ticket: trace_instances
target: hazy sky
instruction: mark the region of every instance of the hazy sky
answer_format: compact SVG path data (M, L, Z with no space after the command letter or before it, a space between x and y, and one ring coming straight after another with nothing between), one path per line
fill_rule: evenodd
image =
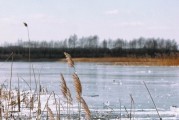
M145 37L165 38L174 39L179 42L179 0L0 0L0 41L2 42L6 41L11 42L17 41L18 39L27 40L27 33L26 29L23 25L23 22L27 22L29 26L31 40L61 40L67 38L71 35L76 34L80 37L85 36L94 35L98 35L100 39L109 38L115 39L118 38L123 38L129 40L134 38Z

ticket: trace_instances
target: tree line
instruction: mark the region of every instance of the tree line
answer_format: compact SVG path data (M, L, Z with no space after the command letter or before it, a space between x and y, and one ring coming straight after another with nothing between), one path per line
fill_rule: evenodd
M146 38L140 37L142 38L134 39L129 41L124 39L119 38L115 39L109 39L99 40L99 37L96 35L85 37L78 38L78 36L74 34L68 38L63 40L39 41L34 40L28 41L19 40L15 43L14 44L6 43L4 45L0 46L0 58L1 60L7 58L7 56L13 52L15 60L16 59L28 59L29 53L29 46L30 48L31 54L31 58L34 59L39 59L44 58L51 59L64 58L63 53L63 52L67 52L69 53L74 57L160 57L173 56L177 56L178 49L178 45L176 41L174 40L158 38Z

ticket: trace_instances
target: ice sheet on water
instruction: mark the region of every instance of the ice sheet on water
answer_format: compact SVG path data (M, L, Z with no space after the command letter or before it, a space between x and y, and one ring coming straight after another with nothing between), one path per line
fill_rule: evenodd
M147 84L156 102L157 107L163 108L168 110L171 105L179 105L178 101L175 101L179 99L179 88L178 90L179 82L179 67L174 67L140 66L125 66L105 65L99 64L101 65L90 63L77 63L77 71L79 75L83 88L83 95L99 95L99 97L89 97L85 99L89 106L95 106L102 109L104 103L109 100L110 106L114 108L119 108L119 104L118 100L121 99L122 105L125 105L128 109L130 106L130 99L129 94L133 94L132 95L135 101L136 108L143 109L153 108L153 105L143 84L142 81L146 81ZM73 94L75 94L73 87L73 82L71 76L71 71L65 63L54 62L50 62L40 63L37 62L32 64L35 66L35 70L38 74L39 69L43 66L40 77L42 85L47 87L49 91L55 91L60 94L59 85L59 74L63 73L67 81L67 83ZM21 73L20 74L24 79L28 81L29 65L28 63L16 63L15 61L14 65L12 83L14 87L17 87L17 81L18 79L17 74ZM9 67L11 63L7 63L0 72L1 80L9 80L10 71ZM24 81L20 81L20 86L24 89L28 89L28 87ZM36 86L33 82L31 86ZM115 80L115 83L112 81ZM121 86L120 81L122 84Z

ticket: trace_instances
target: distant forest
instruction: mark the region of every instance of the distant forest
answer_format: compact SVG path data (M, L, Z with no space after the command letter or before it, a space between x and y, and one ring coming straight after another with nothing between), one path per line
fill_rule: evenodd
M99 40L99 37L96 35L85 37L78 38L77 35L72 35L67 39L63 40L41 41L34 41L36 40L26 41L19 40L14 44L6 43L2 46L0 46L0 60L6 59L13 51L14 59L20 60L23 59L28 59L29 53L29 47L30 45L31 57L33 59L55 59L64 58L63 52L67 52L69 53L74 57L153 57L151 58L160 57L177 57L178 55L178 46L176 41L175 40L156 38L143 38L143 37L129 41L122 39L119 38L114 40L110 39Z

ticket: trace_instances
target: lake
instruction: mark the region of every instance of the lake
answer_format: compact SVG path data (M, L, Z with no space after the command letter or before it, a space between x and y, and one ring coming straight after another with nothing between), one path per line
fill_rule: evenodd
M126 106L126 108L130 108L130 101L131 103L130 94L133 98L135 103L135 108L140 109L153 109L154 106L146 89L143 83L145 81L151 93L158 108L164 109L168 110L172 105L179 105L179 71L179 67L140 66L126 66L106 64L96 63L85 63L81 62L75 64L77 73L81 81L83 90L83 96L90 108L98 108L100 109L104 107L104 104L108 103L109 106L113 108L120 108L120 101L122 106ZM59 84L60 86L60 73L64 74L64 77L67 83L67 85L70 89L72 93L74 100L75 98L75 91L72 76L74 69L70 68L66 63L62 62L32 62L31 64L33 68L31 78L32 89L35 89L35 78L38 82L39 78L43 87L47 88L49 92L54 90L56 94L61 94ZM17 88L18 84L18 77L20 81L20 86L21 90L28 89L28 85L23 81L27 81L30 85L29 72L29 66L30 66L28 62L14 62L12 66L12 88ZM0 82L7 87L11 74L11 62L0 62Z

